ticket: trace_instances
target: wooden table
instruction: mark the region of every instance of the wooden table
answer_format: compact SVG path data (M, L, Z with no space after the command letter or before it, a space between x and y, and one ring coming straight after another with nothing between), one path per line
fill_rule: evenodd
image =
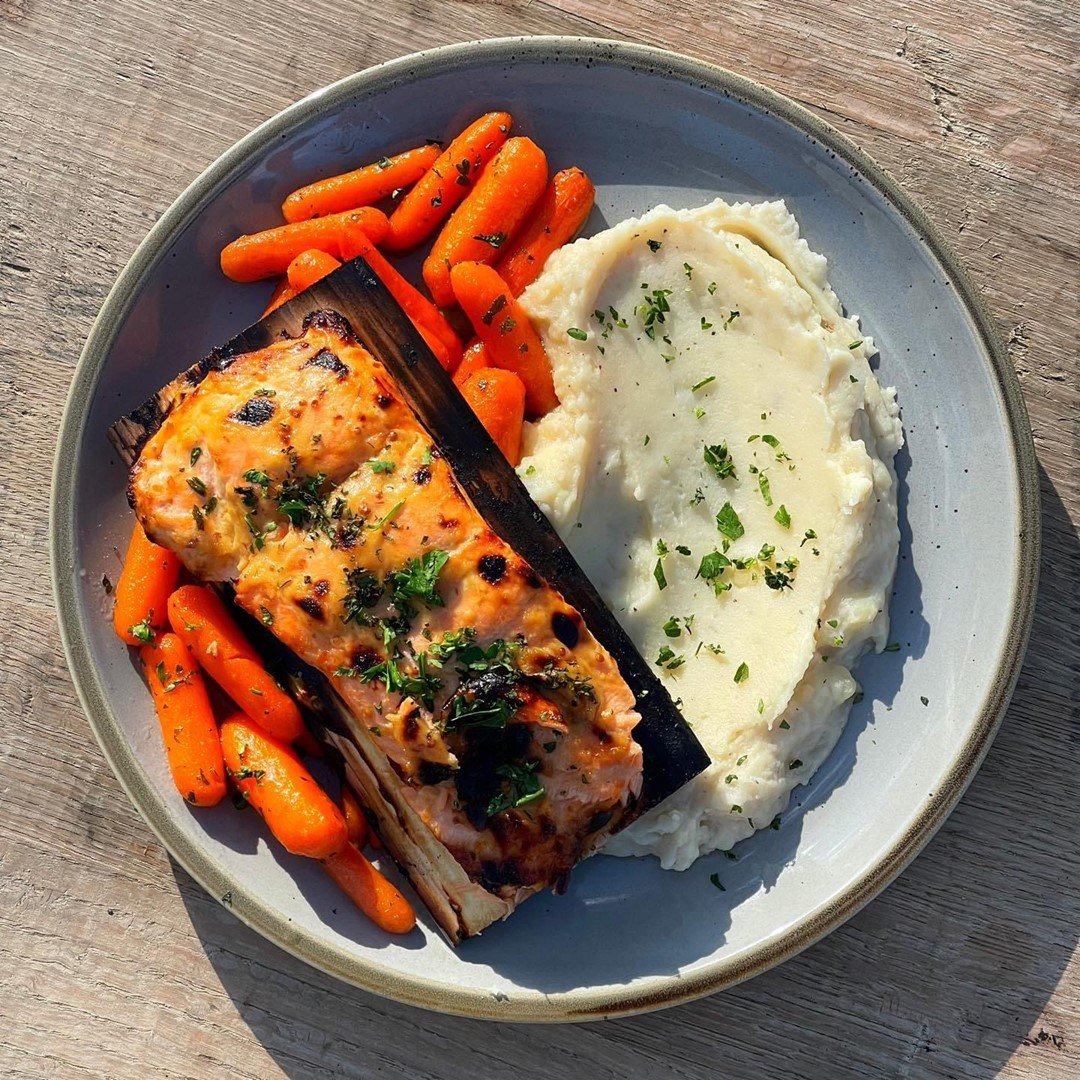
M769 6L759 0L620 0L465 2L251 4L238 0L76 2L72 0L0 0L0 296L3 394L0 398L0 602L0 1074L9 1077L582 1077L1070 1077L1080 1074L1080 798L1080 548L1078 239L1080 152L1077 69L1080 20L1070 1L793 0ZM352 990L308 969L247 930L171 863L118 788L76 702L60 649L48 586L46 505L54 437L70 375L85 336L112 280L152 222L202 167L253 126L309 91L364 66L423 47L517 32L625 37L695 54L766 82L824 115L878 158L918 198L970 267L994 309L1025 390L1041 462L1045 553L1034 637L1010 712L986 763L957 811L911 870L849 924L784 967L726 993L654 1016L573 1027L500 1027L419 1012Z

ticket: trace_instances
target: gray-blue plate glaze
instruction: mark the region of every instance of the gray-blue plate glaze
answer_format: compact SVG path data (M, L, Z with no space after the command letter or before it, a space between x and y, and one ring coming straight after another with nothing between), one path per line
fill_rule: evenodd
M1038 552L1037 481L1030 434L1015 375L969 282L930 224L896 185L838 133L789 101L725 71L652 49L601 41L535 38L460 45L398 60L344 80L296 104L249 135L207 170L162 217L122 274L91 333L75 378L58 446L53 498L53 566L62 633L78 690L102 747L132 799L176 859L245 922L305 961L377 993L440 1010L515 1020L578 1019L661 1007L731 985L795 953L849 917L913 858L958 799L989 744L1014 683L1030 623ZM518 131L537 138L555 168L580 164L598 186L590 232L663 202L686 208L714 198L786 199L813 249L827 255L835 290L879 345L882 380L899 388L907 445L899 460L902 548L891 618L900 651L865 660L858 670L866 692L837 748L809 787L800 789L780 828L741 844L738 862L710 856L685 873L664 873L650 860L592 859L578 869L567 895L534 897L508 921L454 952L422 915L421 930L404 940L386 938L352 910L317 866L282 853L251 813L190 811L171 786L150 701L127 652L112 635L102 574L115 578L128 528L123 472L105 440L108 425L204 353L258 317L270 287L231 285L217 272L217 252L232 237L277 223L282 197L301 183L450 132L492 107L511 110ZM716 871L727 888L721 894L708 881Z

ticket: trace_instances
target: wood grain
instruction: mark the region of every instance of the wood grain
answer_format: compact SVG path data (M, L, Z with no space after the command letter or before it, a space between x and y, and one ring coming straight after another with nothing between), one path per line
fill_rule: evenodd
M0 438L6 461L0 482L0 950L0 1073L7 1077L553 1077L1070 1077L1080 1074L1080 856L1080 584L1080 323L1078 274L1080 22L1074 2L795 0L791 3L622 0L367 3L245 4L238 0L80 4L69 0L0 0L0 341ZM347 989L292 960L243 927L170 863L120 791L93 741L63 664L47 586L47 495L54 432L77 353L110 283L152 221L205 164L257 123L309 90L377 61L443 42L511 33L571 33L624 37L685 51L759 78L823 114L877 157L922 203L974 273L999 321L1024 387L1043 471L1045 557L1034 637L1011 710L983 770L945 828L901 880L842 929L788 965L724 994L650 1017L576 1027L498 1027L426 1014Z

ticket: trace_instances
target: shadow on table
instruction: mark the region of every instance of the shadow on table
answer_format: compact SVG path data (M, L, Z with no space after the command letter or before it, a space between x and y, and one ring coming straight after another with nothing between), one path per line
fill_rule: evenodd
M1064 874L1061 850L1073 850L1080 831L1080 804L1069 794L1080 771L1080 682L1075 635L1080 544L1062 502L1043 473L1044 565L1031 646L1005 723L973 785L940 834L896 884L843 928L790 962L732 990L661 1013L577 1026L498 1025L432 1014L374 997L317 972L261 939L212 901L178 866L174 871L196 932L225 989L255 1036L291 1079L327 1076L545 1077L748 1076L815 1078L876 1075L993 1077L1025 1042L1045 1073L1067 1068L1061 1033L1036 1026L1073 953L1080 928L1080 892Z

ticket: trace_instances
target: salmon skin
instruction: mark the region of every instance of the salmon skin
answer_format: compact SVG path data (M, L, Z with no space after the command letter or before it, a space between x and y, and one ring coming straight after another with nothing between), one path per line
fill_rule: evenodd
M634 737L639 718L633 695L614 660L573 606L486 523L383 364L357 342L346 319L332 311L308 313L298 334L245 353L235 343L192 369L111 433L127 459L142 450L131 476L131 500L150 537L177 552L191 571L205 580L234 583L237 602L325 680L314 704L337 718L337 744L388 845L452 942L478 932L538 889L563 886L573 865L642 811L642 749ZM704 766L693 754L675 764L689 776Z

